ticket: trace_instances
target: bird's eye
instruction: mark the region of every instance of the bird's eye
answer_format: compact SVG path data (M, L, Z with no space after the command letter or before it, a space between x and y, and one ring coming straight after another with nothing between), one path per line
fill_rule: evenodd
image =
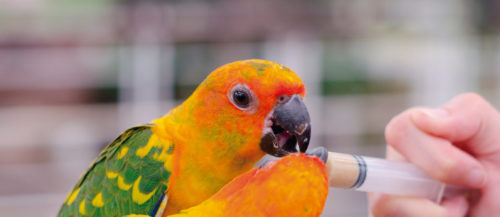
M246 108L249 106L250 100L250 96L245 92L240 90L236 90L233 92L233 96L232 96L234 101L237 105L238 106L242 108Z
M282 104L283 103L287 102L290 97L287 95L281 95L278 99L278 103Z
M238 109L247 111L248 112L253 113L257 109L258 101L254 94L247 85L243 84L236 84L231 90L228 94L228 97L232 104L235 105Z

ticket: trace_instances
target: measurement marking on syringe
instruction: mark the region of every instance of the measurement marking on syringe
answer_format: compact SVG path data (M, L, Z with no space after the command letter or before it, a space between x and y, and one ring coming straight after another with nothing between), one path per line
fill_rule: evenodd
M365 160L364 161L363 157L355 155L351 155L356 159L358 165L359 171L358 177L357 178L355 182L351 187L352 188L358 188L363 185L364 182L366 178L367 168Z

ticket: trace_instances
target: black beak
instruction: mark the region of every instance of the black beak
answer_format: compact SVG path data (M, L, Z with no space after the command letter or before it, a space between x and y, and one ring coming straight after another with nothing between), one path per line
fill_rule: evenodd
M286 101L276 105L274 109L271 119L273 123L272 132L268 132L263 135L260 146L262 150L271 155L281 157L293 152L297 152L296 143L298 143L300 152L305 152L307 149L310 141L311 127L309 114L301 96L297 95L294 95Z

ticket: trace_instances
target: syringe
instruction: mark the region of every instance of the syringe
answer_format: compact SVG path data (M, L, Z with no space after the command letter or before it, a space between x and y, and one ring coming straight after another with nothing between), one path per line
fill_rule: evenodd
M334 187L352 189L368 192L376 192L397 195L415 196L427 198L434 201L439 202L443 196L446 185L430 177L420 169L413 164L402 162L391 161L383 159L331 152L328 152L327 165L330 186Z

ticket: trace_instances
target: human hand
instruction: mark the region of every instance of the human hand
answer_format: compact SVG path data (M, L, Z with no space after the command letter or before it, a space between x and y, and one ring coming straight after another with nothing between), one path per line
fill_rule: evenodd
M475 217L490 216L500 213L500 185L500 123L500 113L482 97L476 94L470 93L460 95L454 98L442 107L434 109L421 107L410 109L393 118L386 128L385 136L389 145L387 149L387 158L394 160L406 160L418 166L431 176L445 183L469 188L478 189L475 194L460 195L452 198L444 198L440 204L421 198L371 194L369 196L371 210L373 217L390 216L410 217L415 216L471 216Z

